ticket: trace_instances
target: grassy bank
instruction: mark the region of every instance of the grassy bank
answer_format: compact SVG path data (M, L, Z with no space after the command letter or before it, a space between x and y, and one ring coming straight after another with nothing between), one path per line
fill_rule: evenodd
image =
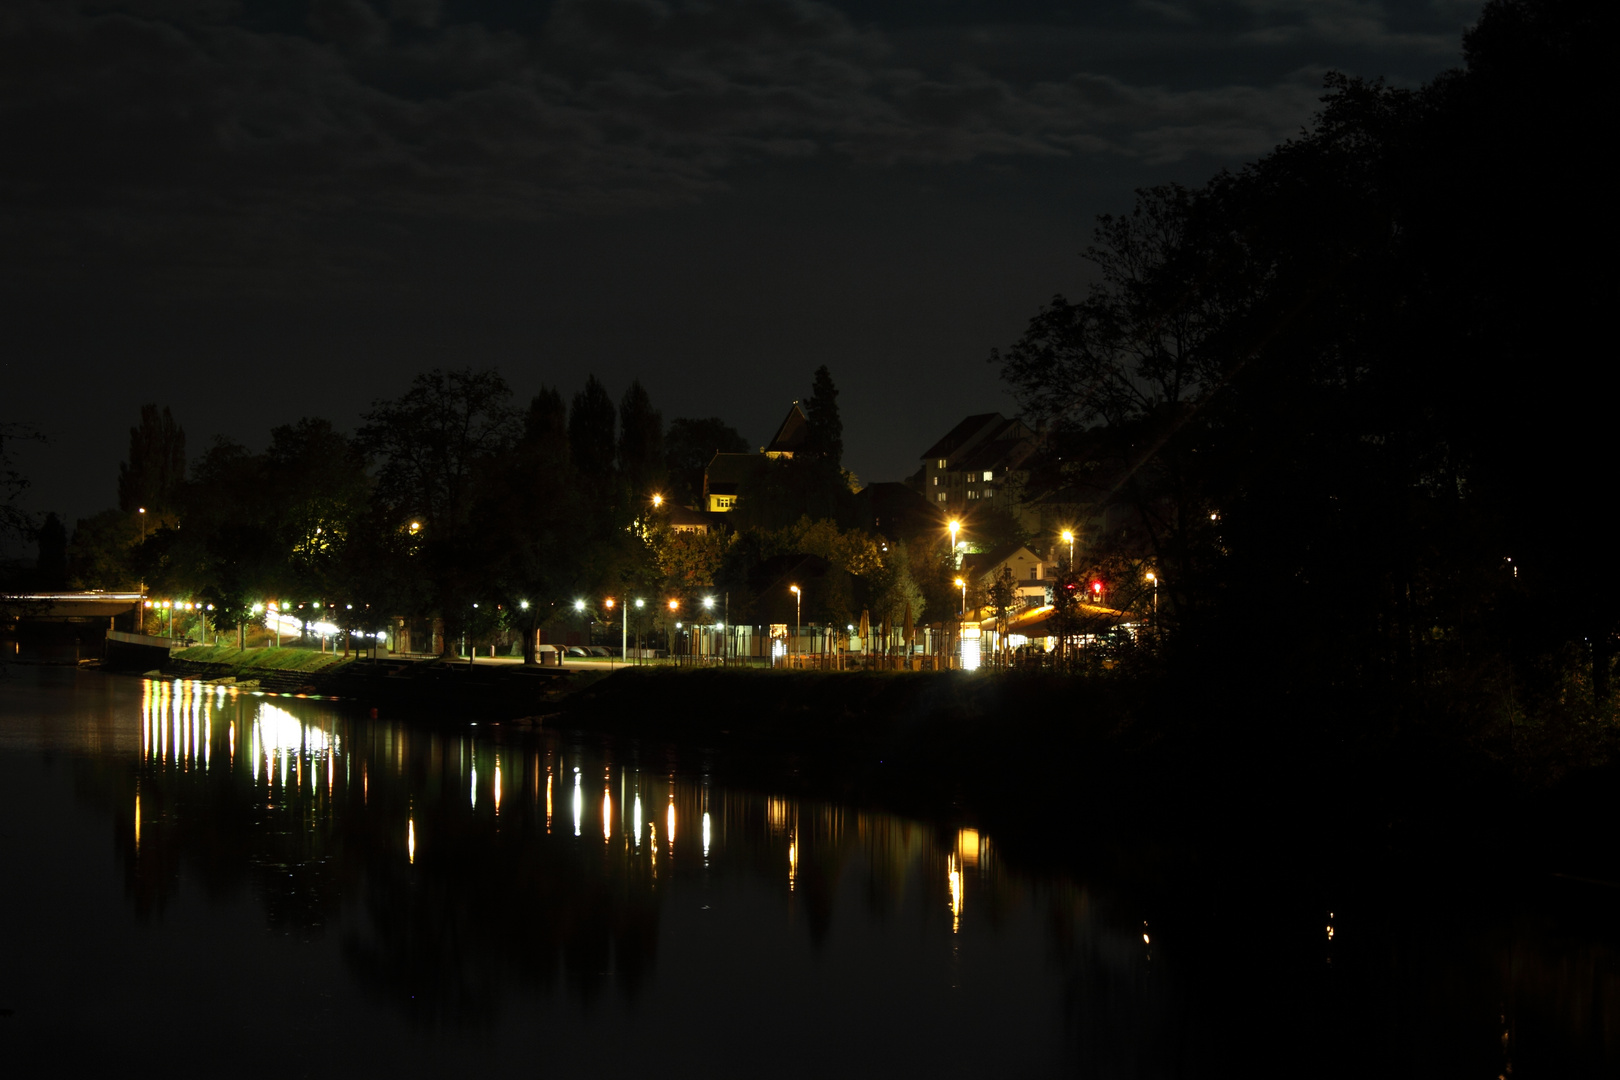
M193 663L230 666L248 672L254 670L297 672L315 672L325 670L343 662L345 657L338 653L296 648L250 649L243 650L232 647L200 645L173 651L172 658Z

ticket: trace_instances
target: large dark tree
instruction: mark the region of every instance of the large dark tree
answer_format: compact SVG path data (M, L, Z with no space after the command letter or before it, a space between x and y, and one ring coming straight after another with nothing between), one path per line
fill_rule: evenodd
M634 505L660 491L665 479L662 414L653 407L650 397L639 381L634 380L621 398L619 413L620 425L618 445L618 458L621 475Z
M450 649L488 589L491 546L499 540L499 520L474 516L520 429L506 382L495 370L466 368L447 372L436 370L417 376L408 392L398 399L376 403L356 437L356 445L379 462L376 480L377 505L387 532L408 556L409 575L423 592L421 608L444 619L446 650Z
M705 472L716 453L747 453L749 448L747 441L738 431L717 417L703 418L677 418L670 423L664 439L665 462L671 498L679 505L696 506L702 497Z
M1599 202L1583 209L1579 231L1547 210L1577 200L1601 167L1580 117L1603 94L1604 49L1614 22L1607 6L1578 0L1490 3L1466 41L1467 67L1414 92L1335 76L1313 127L1252 166L1198 188L1144 191L1130 216L1102 219L1090 257L1099 282L1083 300L1054 299L999 362L1027 414L1048 423L1048 478L1083 490L1114 526L1085 560L1159 571L1169 641L1204 672L1242 670L1265 656L1276 679L1400 696L1446 687L1445 700L1604 701L1620 607L1620 575L1609 565L1597 463L1605 460L1615 367L1584 362L1617 285L1612 262L1586 257L1613 242L1613 215ZM1545 673L1568 670L1571 655L1585 674L1554 693Z
M127 460L120 464L118 480L119 509L137 513L142 506L153 519L175 509L186 474L186 448L185 433L166 406L160 411L156 404L142 405L140 423L130 430L130 441Z
M55 590L64 588L67 582L67 536L65 527L55 512L47 514L37 533L38 556L36 570L39 588Z
M611 397L595 376L590 375L583 389L572 398L568 422L569 443L574 466L582 476L598 481L612 474L616 461L615 410Z
M843 427L837 402L838 391L826 366L820 366L814 374L812 392L804 404L809 426L802 454L826 462L835 468L841 468L843 446L842 439Z

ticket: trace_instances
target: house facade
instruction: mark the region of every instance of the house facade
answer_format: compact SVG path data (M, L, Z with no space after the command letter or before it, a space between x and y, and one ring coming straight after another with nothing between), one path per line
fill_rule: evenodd
M725 513L735 509L739 489L765 461L792 458L803 446L809 434L808 416L796 399L771 441L757 453L717 453L704 472L703 509L710 513Z

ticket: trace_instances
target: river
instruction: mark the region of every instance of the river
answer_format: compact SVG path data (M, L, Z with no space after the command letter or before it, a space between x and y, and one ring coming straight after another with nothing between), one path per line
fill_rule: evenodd
M1612 922L1620 891L1561 879L1481 892L1477 883L1281 874L1266 880L1082 880L1064 857L1010 862L997 839L958 822L928 822L718 777L706 752L487 724L410 725L367 719L330 703L73 670L11 668L0 681L1 1051L29 1075L161 1067L167 1075L461 1075L481 1071L563 1076L1054 1076L1365 1075L1612 1075L1620 1046L1620 977ZM1087 845L1085 822L1052 830L1058 844Z

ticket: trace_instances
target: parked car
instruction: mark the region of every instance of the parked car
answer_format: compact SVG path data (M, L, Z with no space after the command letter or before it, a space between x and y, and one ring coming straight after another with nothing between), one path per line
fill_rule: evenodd
M584 647L576 646L571 646L566 648L566 656L569 658L585 658L591 655Z
M590 655L599 658L610 658L614 655L607 648L599 646L591 646L588 650Z

